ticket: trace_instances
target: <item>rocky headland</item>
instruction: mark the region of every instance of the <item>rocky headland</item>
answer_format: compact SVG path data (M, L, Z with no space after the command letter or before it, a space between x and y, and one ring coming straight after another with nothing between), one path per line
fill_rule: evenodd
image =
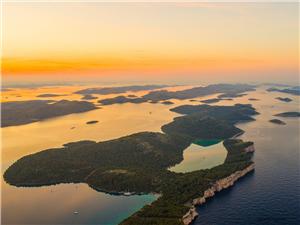
M228 188L234 185L236 181L243 177L247 174L255 169L255 165L253 162L252 164L245 168L245 169L238 171L235 172L229 176L224 178L217 181L209 188L205 191L202 197L196 198L191 201L193 202L188 204L192 206L191 207L187 213L182 217L182 220L184 225L188 225L192 223L197 216L199 215L197 211L196 210L196 206L199 206L205 204L207 200L208 199L214 196L215 196L216 193ZM245 148L245 152L249 152L249 147ZM251 145L251 151L254 151L254 147L255 146Z

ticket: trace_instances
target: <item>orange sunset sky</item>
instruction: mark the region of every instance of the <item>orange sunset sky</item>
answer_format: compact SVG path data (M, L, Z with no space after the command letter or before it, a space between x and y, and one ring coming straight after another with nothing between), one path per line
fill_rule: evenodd
M76 80L85 79L112 80L116 79L175 80L182 81L186 80L239 81L262 81L294 83L298 81L299 65L299 3L214 3L192 2L170 3L146 3L54 2L22 2L3 2L2 17L2 72L4 81L49 80Z

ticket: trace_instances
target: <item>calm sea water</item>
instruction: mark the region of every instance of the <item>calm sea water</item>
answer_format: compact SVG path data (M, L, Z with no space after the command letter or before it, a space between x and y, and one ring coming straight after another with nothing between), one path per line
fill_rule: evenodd
M183 155L183 161L173 167L169 168L170 171L177 172L188 172L203 169L208 169L223 164L226 158L227 154L227 152L224 146L223 147L223 142L219 142L218 144L212 144L209 146L204 147L196 144L192 144L187 148L184 150Z
M298 214L299 209L299 119L284 119L288 125L281 126L267 122L275 113L292 110L299 110L299 99L295 97L293 102L289 103L279 102L275 97L288 95L277 93L268 93L260 89L248 95L231 101L222 101L215 105L231 105L237 103L252 103L262 115L256 117L257 121L238 125L246 132L241 139L254 141L256 149L255 157L256 169L255 173L244 178L233 188L218 194L215 198L199 209L200 215L195 224L215 225L234 224L299 224ZM88 112L60 117L22 126L2 128L2 172L16 160L25 155L49 148L58 147L68 142L86 139L99 141L120 137L129 134L142 131L160 131L161 126L171 121L178 114L168 111L173 107L184 104L200 104L196 102L192 102L186 101L174 101L174 105L168 106L160 104L129 104L108 106ZM85 184L63 184L52 186L33 188L19 188L8 185L2 180L2 224L86 224L115 225L145 205L155 200L157 196L152 195L130 196L114 196L94 191ZM184 153L184 161L176 166L179 171L190 171L203 168L208 168L222 163L226 155L223 147L219 144L208 147L200 147L192 144ZM82 87L64 87L60 89L55 88L15 91L4 94L4 100L23 100L34 99L37 94L57 92L68 94ZM80 99L79 95L68 95L60 98L69 99ZM84 124L90 120L99 120L99 124L89 125ZM251 102L247 98L257 98L262 100L255 102ZM114 97L110 96L99 96L99 98ZM207 100L216 96L206 96ZM138 95L145 94L141 92L133 94ZM74 211L80 213L75 216Z
M244 140L249 140L254 141L256 150L254 158L256 167L255 172L245 177L233 187L218 194L206 204L198 208L199 216L194 223L194 225L258 225L262 224L271 225L293 225L300 224L300 196L299 153L299 119L282 119L288 124L284 126L273 124L267 121L273 118L272 115L279 112L299 110L299 98L293 97L293 102L288 103L280 102L274 98L280 96L292 98L287 95L279 93L268 93L261 90L248 95L261 100L252 103L262 115L256 117L257 121L238 125L241 129L245 130L245 134L240 137Z

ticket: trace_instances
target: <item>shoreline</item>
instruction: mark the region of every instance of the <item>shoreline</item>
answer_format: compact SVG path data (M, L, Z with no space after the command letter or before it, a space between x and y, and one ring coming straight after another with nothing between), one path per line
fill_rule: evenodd
M205 204L207 199L211 198L212 197L217 193L225 189L232 187L235 183L238 180L254 170L255 169L255 165L253 162L252 164L248 166L242 170L237 171L230 175L224 178L218 180L209 188L205 191L202 197L196 198L192 200L191 206L188 212L182 217L182 221L184 225L190 225L199 215L199 214L196 210L196 206L199 206Z

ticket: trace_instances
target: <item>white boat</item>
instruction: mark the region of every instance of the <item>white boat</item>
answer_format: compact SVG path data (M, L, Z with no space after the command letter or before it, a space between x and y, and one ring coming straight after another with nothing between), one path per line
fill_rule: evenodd
M79 214L79 212L75 211L74 212L75 215Z

